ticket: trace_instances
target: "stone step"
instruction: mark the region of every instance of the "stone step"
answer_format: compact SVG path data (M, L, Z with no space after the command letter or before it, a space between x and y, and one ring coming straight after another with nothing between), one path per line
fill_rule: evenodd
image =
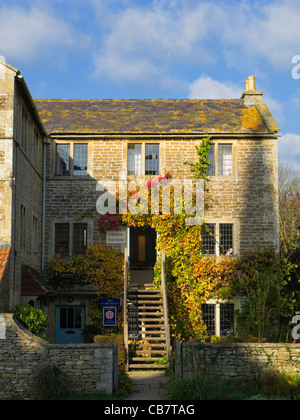
M155 322L159 323L164 324L164 318L160 317L162 318L156 317L158 318L139 318L139 323L141 324L145 322Z
M129 361L134 362L141 362L145 361L148 362L163 361L166 359L163 357L133 357L129 359L131 360Z
M148 354L155 355L167 355L167 351L165 350L154 349L150 350L146 350L147 355ZM134 351L134 354L139 355L145 354L145 350L138 350Z
M130 342L129 347L137 347L141 349L146 348L147 350L147 348L151 349L166 348L166 346L165 342L163 343L148 343L144 344L138 343L131 343Z
M129 364L129 369L143 369L143 370L147 369L151 369L155 370L160 369L166 369L168 368L168 364L160 365L162 364Z
M139 328L144 328L147 333L149 328L152 329L161 329L159 330L164 331L164 326L163 322L162 324L142 324L141 326L141 322ZM142 331L144 331L143 329Z

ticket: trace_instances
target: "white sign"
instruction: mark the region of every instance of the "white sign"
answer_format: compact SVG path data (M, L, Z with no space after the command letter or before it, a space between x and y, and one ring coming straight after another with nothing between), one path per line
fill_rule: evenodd
M117 231L106 231L106 243L109 244L126 244L127 239L126 236L126 231L121 231L115 230Z

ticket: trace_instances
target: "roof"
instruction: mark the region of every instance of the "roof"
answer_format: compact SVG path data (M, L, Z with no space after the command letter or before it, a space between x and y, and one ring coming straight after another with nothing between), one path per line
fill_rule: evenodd
M26 266L22 266L21 279L21 295L24 296L42 296L46 294L46 290L39 284L37 277L38 277L37 273L34 272L34 270Z
M272 116L262 100L251 106L245 105L244 99L222 100L173 100L167 99L133 100L95 100L39 99L35 101L42 122L49 134L115 134L120 133L141 134L175 134L211 134L215 133L234 134L248 133L253 134L268 134L280 131Z
M10 246L6 244L0 244L0 284L4 275L7 265L9 257L10 251Z

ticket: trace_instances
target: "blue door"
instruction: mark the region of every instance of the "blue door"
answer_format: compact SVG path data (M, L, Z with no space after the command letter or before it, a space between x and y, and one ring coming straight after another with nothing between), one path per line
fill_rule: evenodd
M56 344L78 344L84 342L84 338L82 334L85 323L85 307L79 306L58 306L56 309Z

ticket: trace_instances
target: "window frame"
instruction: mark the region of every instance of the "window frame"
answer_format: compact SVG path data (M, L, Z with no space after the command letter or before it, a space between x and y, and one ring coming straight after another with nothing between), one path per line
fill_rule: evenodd
M161 172L162 168L162 146L161 142L155 141L129 141L127 142L126 143L126 173L127 177L148 177L159 176ZM129 161L129 155L128 151L130 145L141 145L141 174L130 174L128 173ZM157 174L146 174L146 147L148 146L158 146L158 167Z
M202 255L210 256L214 257L227 256L233 256L238 254L238 250L237 223L236 221L225 221L206 221L204 225L210 226L214 226L214 253L202 252ZM226 226L227 227L231 226L231 234L230 243L231 247L223 252L222 249L223 244L221 233L222 228ZM227 254L230 249L232 249L231 253ZM202 232L202 239L204 235Z
M84 221L79 223L75 223L70 221L62 220L60 221L56 219L53 223L53 255L59 255L63 258L66 258L78 255L84 255L87 249L90 242L90 238L89 235L92 230L89 223ZM62 225L68 226L67 239L67 250L66 254L62 254L58 252L57 241L57 226ZM84 240L85 244L85 248L84 252L75 254L75 232L76 226L85 226L85 238Z
M20 207L20 247L21 251L26 251L26 239L27 221L27 215L26 208L25 206L21 204Z
M86 179L88 175L89 167L89 151L90 146L88 141L67 141L69 140L64 141L60 141L56 140L54 143L53 156L54 166L52 170L53 175L57 178L64 179ZM86 174L75 174L75 167L74 163L75 147L77 145L86 145L87 150L86 157ZM59 174L57 169L58 169L57 163L58 153L58 146L69 145L69 174Z
M202 304L202 310L203 322L207 325L207 330L212 336L223 337L222 332L229 328L222 328L222 323L224 326L224 313L226 309L225 307L231 307L232 323L229 321L232 325L233 333L233 337L235 336L236 324L235 310L237 309L237 301L220 301L210 300ZM209 317L208 318L209 323L205 323L205 317ZM205 311L205 307L209 307L210 311Z
M208 153L207 159L211 162L207 169L207 175L216 179L220 179L225 180L230 177L237 176L238 173L237 168L237 140L212 140L212 147ZM228 174L220 173L220 166L219 162L220 156L220 150L221 150L220 146L231 146L232 171ZM211 152L212 148L214 149L212 154Z

